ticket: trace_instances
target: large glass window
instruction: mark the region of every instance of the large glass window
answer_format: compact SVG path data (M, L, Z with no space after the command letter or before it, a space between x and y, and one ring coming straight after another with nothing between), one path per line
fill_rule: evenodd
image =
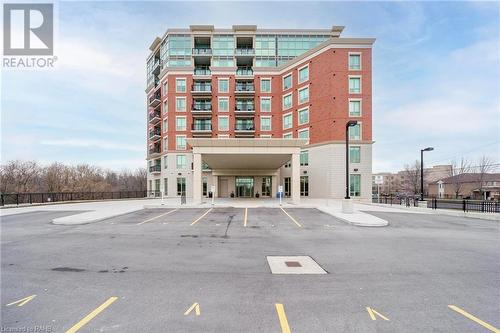
M300 176L300 195L303 196L308 196L309 192L309 185L308 176Z
M307 108L303 109L298 111L298 117L299 125L307 124L309 121L309 109Z
M271 131L271 117L261 117L260 119L261 131Z
M303 166L308 166L309 158L308 152L306 149L305 151L301 151L300 156L300 165Z
M182 116L183 117L178 116L177 118L176 116L176 130L179 131L185 131L186 129L186 117Z
M261 92L263 92L267 93L271 92L271 79L261 79Z
M219 97L218 100L218 111L221 112L227 112L229 109L229 105L228 107L229 101L230 100L226 97Z
M235 47L235 40L233 35L214 35L212 38L212 51L214 56L233 56Z
M278 47L278 56L285 57L295 57L299 55L308 51L329 38L331 37L327 35L280 35L277 37Z
M361 101L359 100L350 100L349 103L349 115L355 117L361 116Z
M360 70L361 68L361 55L359 54L349 54L349 69L352 70Z
M355 196L353 197L359 196L361 195L360 190L361 192L361 175L359 174L351 174L350 177L350 187L349 185L350 191L350 196Z
M223 117L219 116L218 119L218 130L221 131L228 131L229 129L229 118L226 116Z
M349 80L349 93L361 93L361 78L359 77L350 77Z
M186 194L186 178L184 177L178 177L177 180L177 195L180 196L185 196Z
M215 67L233 67L235 66L233 57L221 56L214 56L212 60L212 66Z
M359 123L355 125L350 127L349 128L349 139L352 140L361 140L361 127Z
M284 110L292 107L292 94L288 94L288 95L283 96L283 108Z
M176 168L179 169L186 169L187 165L187 162L186 155L177 155L176 158Z
M186 91L186 79L184 78L176 78L176 92L181 93L187 92Z
M309 129L303 129L305 130L300 130L298 134L298 137L301 139L305 139L309 140Z
M290 114L283 115L283 129L290 129L293 125L293 116L290 112Z
M179 112L185 112L186 110L186 98L184 97L176 97L176 111Z
M350 146L349 149L349 161L352 163L360 163L360 146Z
M184 136L176 136L176 149L179 150L185 150L186 148L186 136L182 135Z
M218 92L221 93L225 93L229 92L229 79L225 78L223 79L218 79Z
M288 76L283 77L283 90L286 90L291 88L292 86L292 74L286 75Z
M276 54L276 36L272 35L262 35L260 36L256 36L255 39L255 52L256 56L275 56Z
M263 112L270 112L271 110L271 98L269 97L261 97L260 100L260 111Z
M309 66L306 66L306 67L299 69L299 83L305 82L305 81L309 80Z
M305 87L305 88L300 89L298 95L299 100L299 104L305 103L309 101L309 87Z

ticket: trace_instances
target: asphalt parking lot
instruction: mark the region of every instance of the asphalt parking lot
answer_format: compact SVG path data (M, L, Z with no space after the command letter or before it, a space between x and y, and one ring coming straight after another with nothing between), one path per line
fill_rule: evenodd
M373 212L391 223L386 228L363 228L349 225L315 209L245 208L185 208L180 209L148 209L87 225L71 226L51 225L50 220L75 212L37 212L3 217L1 223L1 327L3 331L22 332L37 327L39 332L373 332L500 332L500 230L498 222L434 215ZM271 274L267 256L310 256L327 274Z

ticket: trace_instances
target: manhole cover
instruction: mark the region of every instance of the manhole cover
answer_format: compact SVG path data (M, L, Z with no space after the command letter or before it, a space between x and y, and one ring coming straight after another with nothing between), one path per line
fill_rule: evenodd
M309 256L267 256L266 258L270 267L272 274L328 274L325 270Z

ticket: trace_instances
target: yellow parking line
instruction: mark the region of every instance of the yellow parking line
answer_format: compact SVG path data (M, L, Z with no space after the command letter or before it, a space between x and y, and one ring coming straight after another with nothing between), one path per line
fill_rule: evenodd
M110 297L110 298L93 311L68 330L67 329L66 333L73 333L78 331L78 330L89 322L101 312L119 298L116 297Z
M244 227L248 226L247 225L247 224L248 208L245 208L244 221Z
M454 305L448 305L449 308L461 314L467 318L486 328L491 331L495 333L500 333L500 329L496 328L493 326L483 321L469 313L462 309Z
M141 225L157 219L161 217L165 216L178 210L179 209L175 209L170 211L169 211L165 213L159 215L149 219L141 222L139 223L137 223L137 225Z
M291 331L288 323L287 318L285 313L283 304L277 303L275 305L278 316L280 323L282 331L282 333L291 333Z
M280 207L283 212L299 227L302 227L302 225L297 221L289 214L281 207Z
M190 224L192 226L198 222L204 217L211 211L212 211L213 208L208 209L203 215L202 215L197 219Z

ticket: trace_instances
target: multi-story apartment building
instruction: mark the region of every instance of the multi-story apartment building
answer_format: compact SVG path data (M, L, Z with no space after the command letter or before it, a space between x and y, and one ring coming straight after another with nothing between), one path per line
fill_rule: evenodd
M357 120L357 125L349 128L350 146L350 196L365 199L371 199L372 131L372 52L373 38L340 38L343 27L335 26L330 29L308 30L259 29L252 25L234 26L230 29L219 29L205 25L193 25L186 29L169 29L162 38L156 38L150 47L151 53L147 60L148 186L149 191L163 191L166 196L178 196L184 194L198 201L214 192L216 197L275 197L279 186L283 186L285 197L290 197L296 202L303 196L319 198L342 198L345 194L345 130L347 120Z

